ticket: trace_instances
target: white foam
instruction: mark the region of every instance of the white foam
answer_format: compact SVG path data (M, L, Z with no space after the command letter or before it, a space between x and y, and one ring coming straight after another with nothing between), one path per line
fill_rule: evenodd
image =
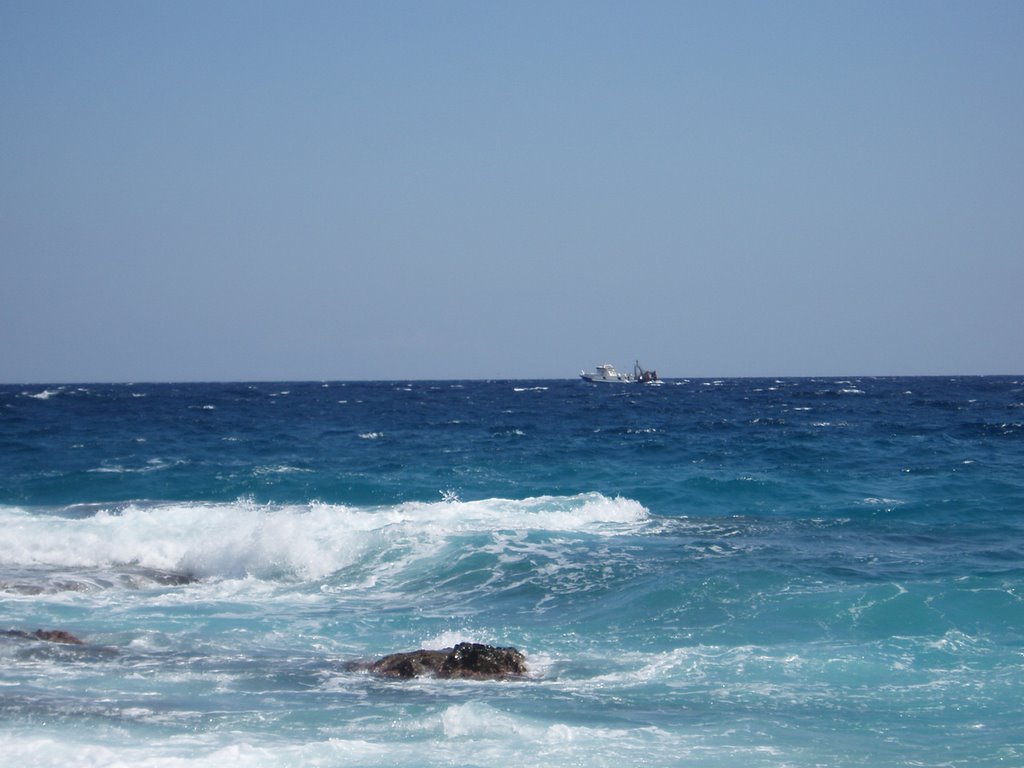
M129 564L199 576L241 577L247 575L271 576L286 573L314 577L344 566L355 558L353 542L343 534L333 537L323 535L332 526L326 509L264 509L245 503L229 505L173 504L128 507L118 513L103 511L82 520L43 515L14 514L9 510L0 511L0 564L35 567L106 568Z
M515 768L543 765L673 764L688 752L688 739L653 727L611 728L552 723L515 714L483 703L454 704L421 717L396 716L379 725L371 718L360 718L353 726L324 729L335 735L289 740L249 731L244 732L180 734L167 738L128 740L125 731L114 730L93 736L94 741L84 741L80 732L55 733L53 728L33 734L4 735L4 764L24 766L66 765L112 768L218 768L225 765L243 768L268 768L281 765L380 766L408 768L430 765L497 765Z
M905 503L901 500L884 497L867 497L862 500L861 504L876 506L890 506L901 505Z
M291 466L282 464L283 465L265 466L256 467L253 471L254 476L265 475L288 474L313 472L310 469Z
M491 738L506 739L510 737L525 738L534 741L543 737L546 729L539 724L534 724L495 709L485 704L471 702L449 706L440 716L442 726L445 737L451 739L460 739L467 738L482 739Z
M45 389L37 393L23 392L22 394L27 397L40 400L47 400L60 393L60 389L55 390Z
M608 536L630 531L649 520L647 512L638 502L594 493L576 496L460 501L449 496L439 502L411 502L379 508L361 508L315 503L300 505L260 505L247 501L217 504L184 503L130 504L118 510L101 509L87 517L35 513L11 507L0 507L0 565L9 567L110 568L126 565L188 574L200 578L318 579L358 563L368 562L381 573L438 554L453 537L469 534L545 530Z
M86 471L90 473L109 474L143 474L166 469L177 466L183 465L188 463L185 459L180 459L170 462L164 460L159 458L153 458L148 460L144 466L138 467L125 467L121 465L115 465L96 467ZM139 441L145 442L145 439L136 439Z
M495 637L494 633L473 629L465 628L457 630L447 630L435 635L422 638L417 647L424 648L449 648L461 642L480 643L495 645L502 645L503 641Z
M385 513L399 516L404 521L422 520L454 532L474 532L533 530L574 531L596 534L614 535L623 532L621 526L629 526L645 522L650 518L647 510L638 502L620 497L610 498L597 492L567 497L542 496L517 500L496 498L483 500L434 503L413 502L400 505Z

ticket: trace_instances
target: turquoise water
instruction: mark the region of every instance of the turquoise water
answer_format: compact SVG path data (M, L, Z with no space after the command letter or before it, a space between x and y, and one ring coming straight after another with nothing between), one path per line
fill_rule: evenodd
M555 381L0 386L0 630L65 629L86 642L73 647L0 636L0 763L14 765L620 766L624 764L715 766L1024 766L1024 382L1013 377L681 380L654 387ZM346 662L463 640L516 646L525 652L532 675L522 682L394 681L346 670Z

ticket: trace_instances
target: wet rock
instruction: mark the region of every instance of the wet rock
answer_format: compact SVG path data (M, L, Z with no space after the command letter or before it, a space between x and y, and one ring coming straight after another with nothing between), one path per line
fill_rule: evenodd
M84 642L68 632L61 630L47 630L37 629L32 635L38 639L50 642L70 644L83 645Z
M502 648L476 643L460 643L452 648L437 650L420 649L415 651L391 654L367 665L349 665L348 669L366 669L372 673L392 678L409 679L426 675L444 679L498 680L527 675L526 659L521 652L511 647Z
M447 657L449 649L440 651L419 649L415 651L391 654L372 663L369 668L371 672L384 676L407 679L425 675L437 675Z
M19 639L34 640L40 640L48 642L79 645L84 645L83 641L79 639L70 633L62 630L48 630L38 629L33 632L29 632L21 630L12 630L0 631L0 635Z
M444 661L438 674L441 678L502 679L513 676L524 676L527 671L523 654L513 647L500 648L476 643L460 643L453 648Z
M140 589L151 589L157 587L175 587L191 584L198 580L195 576L185 573L138 567L126 567L118 570L100 569L84 569L71 573L50 573L34 568L6 569L0 581L0 593L5 592L26 595L52 594L64 592L90 593L115 588Z

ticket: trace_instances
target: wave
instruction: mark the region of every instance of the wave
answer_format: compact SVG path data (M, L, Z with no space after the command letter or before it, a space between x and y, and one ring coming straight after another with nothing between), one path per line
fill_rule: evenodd
M481 765L482 754L491 763L516 768L542 765L674 764L686 748L686 737L664 729L646 726L595 724L549 720L481 702L470 701L427 708L420 712L386 717L359 718L358 729L341 730L331 726L329 736L298 740L256 730L237 730L228 735L187 732L173 737L131 741L124 734L125 725L176 726L175 718L147 705L122 710L108 703L91 705L87 711L104 721L117 724L117 738L91 741L71 729L5 733L5 751L12 765L143 765L153 768L216 768L225 765L253 768L282 765L347 765L417 768L426 765ZM744 750L731 744L722 751L731 756ZM192 725L188 716L178 716Z
M145 465L137 467L126 467L120 464L108 465L93 468L86 470L87 473L94 474L145 474L189 464L188 460L180 459L171 461L160 458L151 458L146 461ZM135 442L145 442L144 438L137 438Z
M26 391L21 393L23 396L34 399L41 400L47 400L59 394L63 391L62 387L57 389L44 389L38 392L34 393Z
M112 569L128 566L199 578L318 579L359 564L392 568L436 556L456 538L510 532L546 531L603 537L631 531L648 521L648 511L636 501L589 493L572 496L459 501L451 493L439 502L412 502L372 508L317 503L298 505L261 505L245 500L222 504L187 502L138 502L94 510L91 515L69 514L0 507L0 569Z

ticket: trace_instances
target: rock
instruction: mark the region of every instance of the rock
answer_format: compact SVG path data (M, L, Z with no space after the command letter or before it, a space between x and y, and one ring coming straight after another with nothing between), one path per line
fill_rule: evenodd
M521 652L511 647L502 648L476 643L460 643L453 647L440 650L419 650L388 655L366 666L350 665L349 669L364 668L375 674L394 678L409 679L429 674L442 679L461 679L498 680L527 675L525 658Z
M62 630L47 630L37 629L32 635L38 639L50 642L70 644L83 645L83 641L79 639L70 633Z
M513 676L521 676L526 674L525 657L517 649L509 647L501 648L475 643L460 643L455 646L444 661L437 676L448 678L501 679Z
M397 653L386 656L371 664L369 668L371 672L384 676L408 679L419 676L439 673L451 649L438 651L421 649L411 652Z
M38 629L33 632L28 632L21 630L8 630L0 632L1 636L30 640L39 640L50 642L67 644L84 645L83 641L79 639L70 633L62 630L48 630Z

